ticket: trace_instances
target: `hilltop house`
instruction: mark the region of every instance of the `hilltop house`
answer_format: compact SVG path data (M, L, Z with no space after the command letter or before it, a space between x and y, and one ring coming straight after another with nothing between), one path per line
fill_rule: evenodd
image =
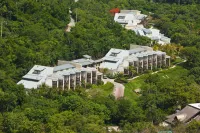
M156 42L159 44L163 45L168 44L170 43L171 39L167 37L160 33L160 30L152 28L146 29L144 26L145 21L146 23L147 15L141 14L141 11L135 10L120 10L120 12L119 13L115 13L114 20L116 22L120 24L125 28L129 30L130 30L134 31L137 35L144 36L145 36L151 39L153 44L154 40Z
M148 15L141 14L141 12L137 10L120 10L120 13L115 13L114 21L119 23L120 24L124 27L130 29L134 28L136 26L142 22L147 16Z

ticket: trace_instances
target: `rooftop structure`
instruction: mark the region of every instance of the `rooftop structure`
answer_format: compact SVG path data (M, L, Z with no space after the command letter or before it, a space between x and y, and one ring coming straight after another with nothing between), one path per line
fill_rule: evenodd
M192 103L194 104L189 104L185 107L182 110L178 111L174 114L167 116L167 120L166 120L160 125L164 126L167 126L175 124L177 122L186 123L186 124L192 121L193 120L198 120L199 122L200 118L200 103Z
M54 70L52 71L56 72L59 71L71 69L76 67L71 64L67 64L69 63L65 64L54 67Z
M91 56L87 55L83 55L83 57L87 59L91 59Z
M157 41L157 43L162 45L169 44L171 40L171 39L167 37L160 33L160 30L151 28L150 29L142 28L134 28L131 30L135 31L136 34L141 36L145 36L149 38L153 41Z
M106 68L111 70L116 71L116 70L122 62L124 59L124 58L129 56L129 51L120 49L116 49L112 48L106 55L106 56L101 59L103 59L103 63L101 63L99 68L102 69Z
M82 67L93 66L94 61L90 59L81 58L81 59L72 60L72 62L73 62L82 66Z
M35 88L33 89L37 88L44 83L45 83L45 80L47 76L53 73L53 69L54 69L53 67L49 67L37 65L35 65L26 75L22 77L22 81L21 79L17 84L23 84L25 88L30 89Z

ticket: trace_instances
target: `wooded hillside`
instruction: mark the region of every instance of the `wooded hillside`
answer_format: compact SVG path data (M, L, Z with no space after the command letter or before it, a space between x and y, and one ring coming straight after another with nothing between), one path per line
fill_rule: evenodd
M72 0L0 0L0 24L2 30L0 40L0 132L6 132L10 133L15 132L39 132L59 132L73 133L77 132L86 133L90 132L95 133L102 133L106 132L105 127L109 125L117 125L122 129L124 133L148 131L146 132L157 132L161 130L167 130L159 127L158 124L164 120L166 116L173 113L179 106L183 107L189 103L200 102L200 77L200 42L200 6L198 0L160 0L156 1L138 0L80 0L76 3ZM173 71L175 76L168 80L158 75L147 75L143 78L145 85L141 85L142 91L142 97L137 96L132 99L125 97L116 101L112 95L106 95L97 89L107 92L111 91L114 86L110 83L100 86L91 86L92 93L87 92L82 88L78 88L74 91L65 92L43 86L37 90L25 91L24 87L15 83L35 64L54 66L58 59L69 60L79 58L84 54L88 54L95 58L99 58L105 55L111 47L118 48L128 49L130 43L141 45L148 45L151 41L145 37L136 36L134 32L126 30L120 25L114 22L109 10L117 7L123 9L133 9L140 10L145 14L150 15L149 25L161 29L161 32L172 38L172 43L179 44L185 47L179 56L186 58L187 62L183 64ZM179 132L189 132L193 133L199 131L200 122L194 122L186 126L179 123L170 129ZM72 11L72 17L77 21L76 26L72 28L71 32L65 32L66 27L70 20L69 7ZM169 52L178 51L170 48ZM129 88L134 88L129 83Z

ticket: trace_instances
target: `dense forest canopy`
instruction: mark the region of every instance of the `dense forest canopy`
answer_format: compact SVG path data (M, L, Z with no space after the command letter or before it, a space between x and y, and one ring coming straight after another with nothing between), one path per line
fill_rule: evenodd
M80 0L76 3L72 0L6 0L0 0L0 20L2 32L0 42L0 132L66 132L70 133L79 132L86 133L90 132L97 133L102 133L106 132L104 127L108 125L117 125L121 127L125 133L146 131L151 132L156 132L162 130L157 125L164 120L166 115L173 113L177 106L183 107L189 103L194 102L199 102L200 66L200 9L199 0L113 0ZM156 75L146 75L145 80L145 84L142 88L142 96L133 101L125 98L116 101L112 95L104 95L97 91L95 95L89 94L83 89L78 89L75 91L65 92L43 86L42 89L26 91L22 85L16 85L16 82L35 64L54 66L58 59L69 60L79 58L84 54L88 54L95 58L101 58L111 47L118 48L128 49L130 43L141 45L150 45L150 40L145 37L136 36L134 32L125 29L119 24L114 22L109 10L116 7L123 9L133 9L140 10L145 14L149 15L149 27L152 25L171 38L173 43L181 45L186 48L179 54L188 60L182 67L183 70L170 80L165 80ZM200 122L194 122L186 126L179 125L172 129L181 132L187 131L192 133L198 131L200 126ZM72 28L71 32L65 32L66 27L70 20L69 8L72 10L72 17L77 21L76 26ZM107 85L91 87L106 91L113 89L113 85L109 83Z

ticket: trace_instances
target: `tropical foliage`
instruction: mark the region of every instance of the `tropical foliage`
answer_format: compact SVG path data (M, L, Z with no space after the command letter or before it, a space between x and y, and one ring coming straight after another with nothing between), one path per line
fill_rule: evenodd
M174 112L177 107L183 107L189 103L196 102L200 102L199 95L200 81L199 77L200 67L200 43L200 8L198 0L177 0L173 1L165 0L97 0L81 0L75 4L73 0L37 0L33 1L29 0L0 0L0 24L1 22L0 54L0 132L67 132L71 133L78 132L86 133L90 132L97 133L102 133L106 132L105 127L109 125L118 125L125 133L134 132L156 132L162 129L157 125L166 118L164 117ZM113 17L109 12L109 10L116 7L123 9L135 9L140 10L145 14L150 15L147 25L148 27L153 26L160 29L165 34L172 39L173 44L154 47L158 49L165 51L174 58L177 56L185 57L188 61L183 65L184 69L181 73L171 72L173 73L170 79L164 78L158 74L144 76L144 85L140 86L142 90L142 95L133 97L125 97L116 101L113 96L108 94L112 92L113 85L109 83L105 85L97 86L92 86L92 89L87 90L80 88L75 91L66 92L43 86L37 90L25 90L23 86L15 84L34 64L47 65L51 66L55 65L58 59L62 59L69 60L81 57L84 54L88 54L95 58L101 58L111 47L128 49L130 43L141 45L149 45L150 41L148 38L136 36L134 32L125 29L113 21ZM172 128L175 132L199 132L199 122L194 121L188 125L178 125ZM75 27L69 33L65 33L65 29L70 20L69 8L73 11L72 16L77 22ZM135 72L133 68L129 68L131 75Z

